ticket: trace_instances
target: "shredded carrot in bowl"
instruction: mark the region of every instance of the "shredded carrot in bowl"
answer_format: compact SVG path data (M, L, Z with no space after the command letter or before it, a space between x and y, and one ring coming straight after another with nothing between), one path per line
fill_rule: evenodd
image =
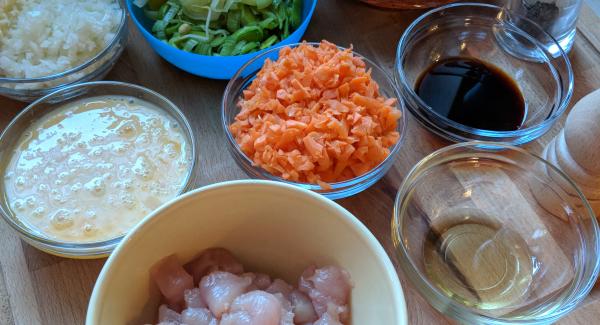
M363 175L384 161L400 137L397 129L401 111L396 108L397 98L386 98L380 94L378 84L371 76L371 72L360 57L354 56L351 49L341 50L332 43L323 40L317 47L304 43L294 48L286 47L280 50L277 61L267 60L238 102L240 111L229 128L239 147L255 164L272 174L291 181L318 184L325 188L331 183L344 181Z

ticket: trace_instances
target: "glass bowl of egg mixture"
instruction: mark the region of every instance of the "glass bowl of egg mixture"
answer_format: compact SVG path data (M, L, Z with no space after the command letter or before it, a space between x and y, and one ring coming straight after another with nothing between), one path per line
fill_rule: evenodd
M0 209L3 218L27 243L52 254L76 258L96 258L105 256L112 251L126 233L154 209L189 189L194 181L195 142L191 127L182 112L170 101L154 91L135 85L118 82L99 81L69 86L35 101L15 117L0 136L0 171L2 175Z
M114 65L126 46L128 30L127 25L127 15L124 1L118 0L79 1L65 0L50 1L36 0L14 0L0 6L0 95L28 103L68 85L102 79Z
M567 108L573 92L573 74L569 59L562 50L555 59L552 54L561 48L553 38L534 22L494 5L474 3L456 3L437 8L422 15L407 28L399 41L394 73L407 107L420 123L431 131L448 140L457 142L475 140L501 142L518 145L534 140L550 129Z
M326 41L319 43L299 43L272 49L256 57L243 66L230 81L225 91L222 103L222 122L228 141L228 148L238 164L252 178L280 181L317 192L331 199L339 199L354 195L368 188L384 176L394 163L402 145L406 128L404 105L397 88L388 74L374 62L356 52L351 48L343 48Z

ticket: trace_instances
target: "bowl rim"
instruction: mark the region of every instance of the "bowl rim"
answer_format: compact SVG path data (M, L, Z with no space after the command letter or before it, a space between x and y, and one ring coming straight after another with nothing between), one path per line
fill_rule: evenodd
M591 276L587 281L583 280L576 296L569 295L570 300L559 313L541 316L530 319L513 319L507 320L501 317L492 317L478 313L448 297L442 293L420 272L407 250L400 227L401 221L404 216L404 199L419 175L431 168L440 165L438 163L425 167L440 156L455 149L466 148L476 149L480 151L491 151L516 152L543 164L547 168L551 170L564 180L576 193L583 206L583 211L587 212L590 222L592 235L594 240L586 245L588 249L596 252L600 251L600 229L598 221L589 203L579 188L572 179L558 168L539 156L520 147L500 142L480 141L468 141L443 147L422 158L406 175L399 188L395 199L391 221L391 233L396 255L400 260L400 265L404 272L410 278L420 295L430 303L431 300L442 301L445 307L444 314L461 321L491 324L544 324L553 322L564 316L577 307L579 302L590 292L594 285L600 271L600 260L593 261ZM573 291L573 285L569 290Z
M182 183L181 189L177 192L176 197L189 190L194 181L194 172L197 160L196 140L193 129L182 111L169 99L155 91L139 85L116 81L95 81L91 82L79 83L65 87L41 97L30 104L15 116L0 134L0 142L3 142L19 120L26 118L30 111L37 109L37 105L63 93L68 93L78 88L85 89L97 86L116 86L125 89L134 89L164 101L167 106L155 106L170 115L174 115L184 123L181 127L185 137L190 139L190 164L185 178ZM52 254L72 258L96 258L106 256L126 235L121 235L105 240L81 243L56 240L31 232L29 228L20 224L11 209L6 203L5 193L3 191L0 206L0 216L25 240L37 248ZM1 155L12 159L12 153L6 153ZM51 110L41 113L45 116L55 110ZM63 107L59 101L57 109ZM25 130L16 131L21 135ZM82 99L87 98L84 92ZM0 172L5 172L3 167Z
M397 320L401 320L399 325L408 324L407 310L404 292L395 267L390 256L385 251L382 245L364 224L355 216L343 207L319 194L292 185L274 181L249 179L251 180L238 180L216 183L201 187L188 192L165 203L148 215L129 232L109 257L102 269L95 283L88 305L85 325L96 325L95 321L99 315L104 297L109 288L105 284L108 278L114 276L114 266L127 251L129 243L139 241L144 235L146 229L154 226L158 219L184 204L192 203L203 195L228 188L240 187L245 188L259 187L265 189L271 189L293 193L319 204L333 212L330 216L340 219L356 231L385 270L387 281L391 286L395 304L393 308L397 313Z
M306 16L302 20L299 27L292 32L285 38L267 48L255 52L238 55L221 56L207 55L184 51L171 45L167 45L177 52L194 55L204 58L218 59L219 58L225 59L230 58L239 58L245 60L247 60L264 53L274 48L282 46L283 42L291 37L295 33L302 28L304 24L308 24L314 13L318 0L304 0L303 4L307 1L311 2L309 10ZM121 0L126 2L127 10L135 24L144 36L158 42L163 42L157 38L154 34L148 31L147 29L133 12L133 0Z
M396 97L397 101L397 109L401 112L401 116L398 122L397 130L399 133L399 139L394 145L385 159L366 173L345 181L328 183L332 188L330 191L317 184L297 182L288 180L272 174L259 166L255 166L253 160L248 157L240 148L237 142L230 131L226 111L227 104L226 99L231 96L236 79L241 78L246 69L257 62L266 59L275 52L287 47L293 48L302 45L319 46L320 42L308 42L304 41L302 42L279 46L270 48L268 51L261 53L244 64L229 81L224 92L221 103L221 122L230 147L234 148L247 165L251 166L269 179L292 185L309 189L315 191L324 191L323 194L327 194L331 191L341 190L347 187L356 185L359 181L364 180L373 172L389 164L395 160L404 142L407 129L406 105L397 85L394 81L390 74L373 61L351 48L346 48L333 44L340 50L350 50L353 55L359 57L367 63L367 67L376 70L384 76L385 80L375 80L378 84L383 81L387 83ZM255 75L262 69L262 65L257 70L250 73Z
M397 46L394 68L394 77L400 88L407 92L409 97L414 100L428 112L433 114L444 123L464 134L485 137L492 141L496 139L520 137L528 135L551 125L562 115L568 106L573 93L574 81L574 76L569 57L555 39L536 23L525 17L508 11L502 7L487 3L465 2L451 3L425 12L411 23L404 31ZM559 79L566 77L568 85L567 90L557 81L558 85L559 99L556 108L550 117L535 125L510 131L500 131L480 129L462 124L443 116L426 104L408 83L401 62L401 55L406 52L407 40L417 31L416 27L426 19L440 12L465 7L493 9L512 17L517 17L538 29L542 34L552 40L559 50L559 57L565 62L566 76L558 75ZM471 139L450 130L438 130L439 126L437 122L431 122L429 118L417 117L418 120L424 119L436 127L431 131L445 138L454 141L456 137L462 141ZM534 42L537 47L543 48L538 40L517 27L512 26L527 36L530 41ZM407 104L408 110L415 115L421 115L417 113L413 113L413 109ZM548 62L553 62L556 58L549 58Z
M79 65L76 66L62 72L46 76L31 78L20 78L2 77L0 74L0 83L11 83L16 84L31 83L46 82L62 78L80 71L90 66L98 61L113 49L113 48L127 33L127 25L128 13L123 2L126 0L113 0L118 3L122 14L114 36L109 43L107 43L103 49ZM55 89L60 89L60 86Z

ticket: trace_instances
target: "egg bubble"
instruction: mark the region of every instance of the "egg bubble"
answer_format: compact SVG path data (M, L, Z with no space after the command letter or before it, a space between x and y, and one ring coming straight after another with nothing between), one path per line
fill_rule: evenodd
M50 221L51 224L55 229L60 230L66 229L72 226L74 222L74 220L70 211L66 209L59 209L51 216Z
M61 172L57 175L58 179L62 180L66 180L70 175L68 172L62 171L64 172Z
M89 151L88 155L92 157L101 157L103 152L103 149L100 147L94 147L93 149Z
M49 188L50 187L46 184L42 183L43 184L39 184L37 189L39 190L37 191L43 193L48 192Z
M93 235L97 232L97 228L92 225L88 223L84 225L83 226L82 228L84 235L89 236Z
M121 136L126 138L130 138L134 136L137 132L136 131L136 127L133 121L127 121L117 128L117 133Z
M105 194L105 188L106 186L104 181L101 177L98 177L94 178L84 185L84 188L93 195L96 196L101 196Z
M45 208L40 206L33 210L32 215L35 218L40 218L44 216Z
M52 196L52 200L56 203L61 205L67 202L66 198L63 195L60 194Z
M25 199L25 201L26 203L29 208L34 208L36 206L37 200L34 196L30 196Z
M113 152L120 155L127 153L130 149L130 145L126 143L122 142L115 144L113 148Z
M26 182L24 177L22 176L18 176L15 182L16 187L22 189L25 185Z
M149 118L148 117L147 124L148 125L153 128L159 128L163 126L163 125L159 117L155 116L153 116Z
M24 211L25 209L25 201L21 199L20 199L13 201L13 209L17 211Z
M89 219L94 219L98 216L97 215L96 211L90 209L85 212L85 217Z

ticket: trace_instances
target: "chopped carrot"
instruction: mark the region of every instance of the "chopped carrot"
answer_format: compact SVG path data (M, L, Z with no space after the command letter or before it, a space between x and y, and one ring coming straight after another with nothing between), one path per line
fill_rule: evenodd
M229 128L241 149L258 166L275 175L292 181L318 184L324 189L331 189L330 183L343 181L363 175L381 163L390 153L390 149L400 138L396 125L402 113L396 108L397 98L386 98L380 94L377 82L372 79L371 72L361 58L352 55L351 49L341 50L331 43L323 40L317 47L304 43L293 49L287 47L280 50L278 61L266 60L264 65L248 88L244 90L239 103L240 111Z

